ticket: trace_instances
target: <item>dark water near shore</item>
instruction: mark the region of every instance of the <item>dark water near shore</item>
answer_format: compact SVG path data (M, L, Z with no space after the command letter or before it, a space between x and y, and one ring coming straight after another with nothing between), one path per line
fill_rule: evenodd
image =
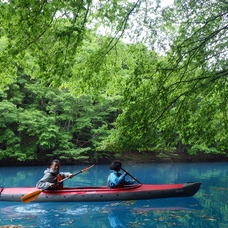
M191 181L202 182L201 190L193 197L130 201L75 203L28 203L28 204L0 201L0 226L5 225L20 225L23 227L65 227L88 228L92 227L97 228L146 227L160 228L173 227L213 227L224 228L228 227L228 162L222 162L218 163L187 163L165 164L147 164L125 165L124 168L128 170L131 174L139 179L143 184L171 184L189 182ZM47 168L39 166L37 167L0 167L0 186L9 187L19 187L34 186L42 176L43 170ZM78 186L106 185L106 179L109 172L108 165L97 165L92 169L73 178L65 182L65 187ZM62 166L62 171L69 171L74 173L87 167L84 166Z

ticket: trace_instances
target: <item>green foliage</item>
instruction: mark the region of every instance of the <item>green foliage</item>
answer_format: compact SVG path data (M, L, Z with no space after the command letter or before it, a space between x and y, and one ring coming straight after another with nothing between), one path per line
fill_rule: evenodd
M151 23L154 23L154 27L147 26L146 21L144 24L151 33L156 29L157 36L153 35L157 40L159 39L163 42L174 32L174 36L168 41L172 43L171 50L167 53L165 57L159 57L155 60L151 57L152 52L141 47L142 52L138 51L139 59L135 58L137 64L134 71L129 78L129 86L123 87L123 113L119 115L116 124L116 128L103 144L108 148L115 150L160 150L160 149L172 151L181 142L189 153L195 153L201 151L208 153L225 153L227 149L227 84L227 67L225 54L227 50L223 47L228 46L226 37L227 27L225 21L226 9L225 4L222 0L218 5L213 1L180 1L176 2L173 8L170 7L161 11L155 19L151 19ZM156 49L156 43L153 41L147 44L155 45L151 47ZM147 8L147 18L149 10L153 11L153 6ZM161 27L161 23L165 23L166 27ZM135 21L142 19L140 16ZM162 33L158 33L162 28Z
M0 90L1 102L0 139L1 157L15 157L21 160L34 159L40 156L51 156L58 155L64 158L99 158L110 151L118 152L136 150L178 151L181 144L182 150L194 154L202 150L207 153L225 153L227 149L227 47L226 25L227 7L224 1L217 2L210 0L177 0L173 6L162 8L159 1L154 2L140 1L103 0L98 2L77 0L57 1L16 1L0 2L1 23L0 36ZM127 44L119 41L125 32L135 43ZM97 32L102 27L106 32L106 36L102 37Z
M102 103L95 102L89 97L76 98L69 94L69 92L43 86L39 81L30 80L28 76L19 73L17 82L10 84L6 90L1 94L0 111L0 127L1 131L0 140L0 159L12 157L22 161L26 160L37 159L43 156L58 156L62 158L85 159L94 159L94 155L98 142L106 135L108 131L109 120L115 118L115 109L111 108L114 114L109 113L109 108L113 102L107 99Z
M2 80L1 84L11 83L16 77L16 72L15 65L19 65L23 67L25 72L31 76L39 78L47 84L60 86L73 78L76 87L79 87L78 93L82 94L85 86L87 89L87 81L84 77L88 79L92 76L96 77L98 71L97 66L102 66L103 56L111 50L120 36L118 32L123 30L126 22L123 23L122 18L126 21L132 11L137 5L123 0L118 1L114 0L109 1L103 0L95 3L90 0L45 1L46 0L39 1L15 0L17 1L1 2L0 5L1 22L0 39L0 46L3 53L0 63L0 68L4 77L7 75L6 80ZM111 26L114 33L113 38L109 39L101 45L98 50L94 50L83 57L78 58L78 54L87 44L88 37L100 26ZM81 71L81 75L78 77L79 72L75 72L75 68ZM84 69L83 66L92 66Z

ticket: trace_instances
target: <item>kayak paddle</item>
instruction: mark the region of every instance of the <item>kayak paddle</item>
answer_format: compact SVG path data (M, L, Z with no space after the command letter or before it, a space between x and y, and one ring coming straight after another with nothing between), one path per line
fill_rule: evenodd
M21 198L21 202L26 203L30 202L36 199L41 193L42 192L46 190L44 189L40 190L37 190L31 193L27 194L22 197ZM90 169L95 165L91 165L91 166L79 171L71 176L72 177L71 178L77 175ZM57 183L57 185L70 178L70 177L67 177L63 179Z
M129 176L140 184L143 184L139 181L128 172L124 169L122 167L121 169L126 173L128 174L126 175L130 175Z

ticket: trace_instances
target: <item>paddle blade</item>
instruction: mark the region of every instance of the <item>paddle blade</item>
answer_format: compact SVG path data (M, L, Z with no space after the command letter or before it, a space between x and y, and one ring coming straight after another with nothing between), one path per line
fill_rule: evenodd
M92 168L94 165L90 165L92 166L86 168L80 171L83 172L84 172Z
M40 194L43 190L39 190L35 191L26 195L21 198L21 202L26 203L30 202L36 199Z

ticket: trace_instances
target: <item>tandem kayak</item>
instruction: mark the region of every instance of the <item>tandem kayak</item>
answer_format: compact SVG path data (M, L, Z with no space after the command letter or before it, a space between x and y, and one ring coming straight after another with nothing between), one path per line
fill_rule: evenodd
M188 183L180 184L158 185L153 185L139 184L126 186L122 188L110 188L103 186L82 187L66 188L59 190L45 190L32 202L82 202L105 201L116 201L129 200L152 199L158 198L179 197L185 197L192 196L197 193L200 187L201 183L195 182L190 182ZM26 187L6 188L0 187L0 201L21 201L22 197L32 192L39 190L35 187Z

